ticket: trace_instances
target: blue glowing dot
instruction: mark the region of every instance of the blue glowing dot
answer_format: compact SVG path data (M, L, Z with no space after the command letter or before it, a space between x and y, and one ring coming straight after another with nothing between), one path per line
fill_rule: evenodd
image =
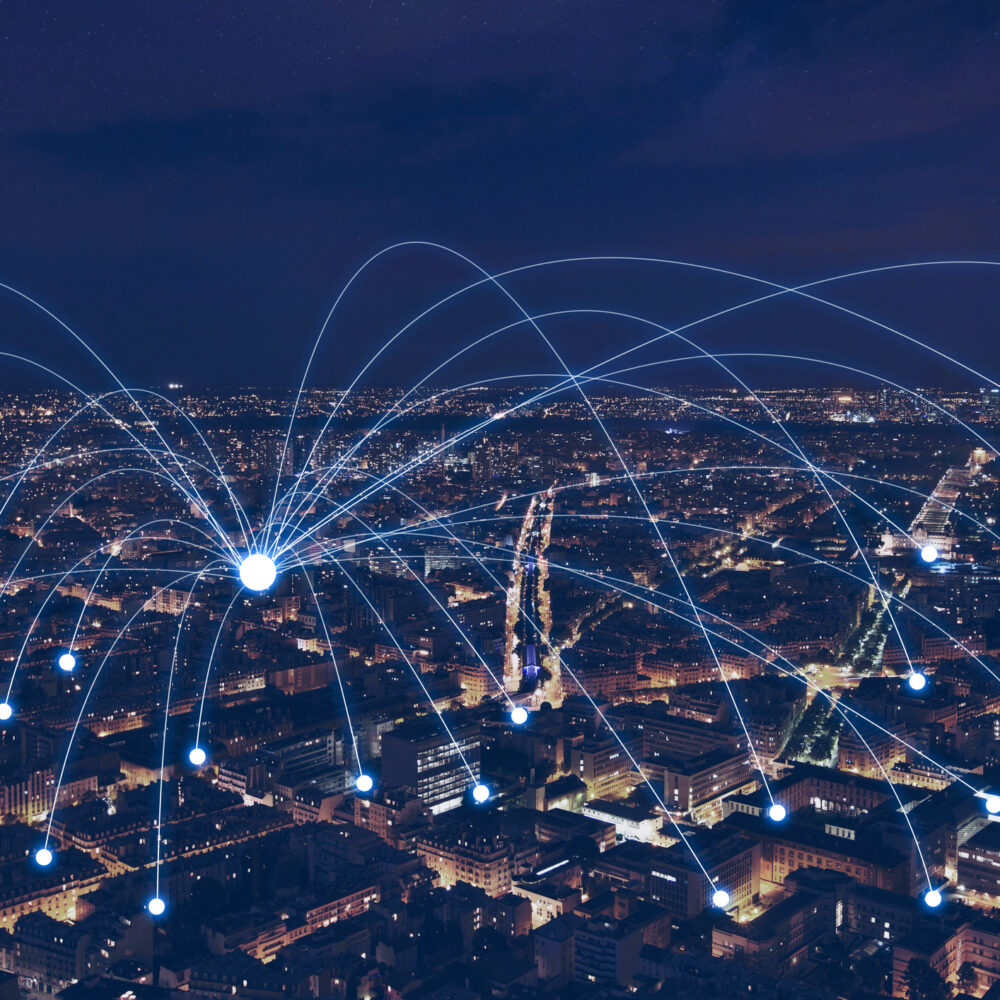
M64 652L58 659L58 667L65 672L72 672L76 665L76 657L70 652Z
M53 859L53 854L48 848L42 847L35 854L35 860L37 864L43 867L50 865Z
M7 721L12 717L13 709L11 705L5 701L0 704L0 721Z
M374 785L373 777L363 773L357 776L355 784L356 788L359 792L366 793L371 791Z
M728 892L722 889L718 889L713 893L712 900L713 905L721 909L725 909L730 904L730 896Z
M517 725L522 725L528 720L528 712L523 706L516 706L511 713L511 721Z
M161 916L165 911L165 903L163 899L159 897L152 897L147 904L147 908L150 914L154 916Z
M476 802L481 804L487 801L490 796L490 790L485 784L477 784L473 790L473 797Z
M926 563L930 564L935 562L939 557L939 550L933 545L928 544L922 547L920 551L921 559Z
M191 764L197 767L204 765L207 759L207 755L203 748L195 746L189 753L189 760Z
M928 907L935 908L939 906L942 902L942 895L938 890L930 889L924 894L924 901Z
M989 813L994 814L1000 812L1000 795L994 794L986 795L985 806Z
M909 675L907 682L910 688L915 691L920 691L925 688L927 681L925 675L919 672L914 672Z
M773 803L768 811L768 815L771 820L775 822L781 822L787 817L787 811L785 806L778 803Z
M253 553L244 558L239 568L239 573L241 581L246 588L253 591L260 592L268 589L276 578L277 572L275 564L270 557L262 553Z

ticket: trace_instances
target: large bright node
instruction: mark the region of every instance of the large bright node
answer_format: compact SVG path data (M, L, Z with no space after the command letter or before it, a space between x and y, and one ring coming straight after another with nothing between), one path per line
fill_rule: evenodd
M786 807L779 803L773 803L768 810L768 815L771 820L775 822L781 822L786 818L787 812Z
M42 847L35 853L35 860L37 864L43 867L50 865L53 859L53 853L47 848Z
M207 755L204 749L196 746L189 753L189 760L191 764L197 767L204 765L207 759Z
M1000 795L994 794L986 795L985 806L987 811L992 814L1000 813Z
M272 558L262 553L254 553L244 558L239 568L240 580L247 589L258 592L267 590L276 579L276 568Z
M939 557L938 549L933 545L928 544L922 547L920 551L921 560L929 564L934 563Z
M374 786L374 782L371 776L361 773L357 778L355 783L357 791L364 793L370 792Z
M152 897L147 904L147 908L150 914L154 916L161 916L165 911L165 901L159 897Z
M725 909L730 904L730 897L729 893L722 889L717 889L713 894L712 899L713 905L721 909Z
M522 706L516 706L511 713L511 721L516 725L522 725L528 720L528 711Z
M12 717L13 711L12 707L8 702L0 703L0 721L7 721Z
M909 675L907 683L912 690L917 691L923 690L927 682L925 675L919 672L914 671Z
M487 801L490 796L489 788L483 784L477 784L473 790L473 798L478 803L483 803Z
M58 659L58 667L65 672L72 672L76 665L76 657L70 652L64 652Z
M924 901L926 905L932 908L938 907L942 901L942 895L938 890L930 889L924 894Z

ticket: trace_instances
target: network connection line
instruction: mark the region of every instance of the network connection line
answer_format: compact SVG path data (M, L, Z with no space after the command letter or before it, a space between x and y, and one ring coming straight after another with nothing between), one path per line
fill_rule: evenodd
M737 319L781 301L794 301L883 338L891 345L907 344L934 363L1000 391L1000 385L967 363L903 330L838 302L832 288L854 279L923 268L930 276L943 269L1000 267L994 261L927 261L858 270L791 286L711 265L644 256L597 256L556 258L492 273L459 251L432 241L410 239L375 252L355 270L337 294L311 344L297 388L276 407L281 424L265 441L260 453L243 451L236 463L250 485L243 500L236 493L240 480L225 469L213 430L204 433L190 412L159 392L125 387L113 370L84 339L38 301L7 284L0 287L52 321L113 381L108 391L89 393L55 370L22 355L0 351L0 357L44 375L70 395L71 402L41 435L29 434L22 454L0 474L5 493L0 501L0 525L34 496L38 520L15 528L15 534L31 536L0 578L0 600L23 611L25 631L19 638L4 702L0 703L0 724L13 719L16 678L25 692L40 666L28 651L50 619L61 644L51 667L80 678L74 691L85 688L78 711L66 714L65 727L73 719L66 750L61 760L43 840L34 855L43 868L54 863L53 824L74 747L100 677L121 642L138 632L137 619L167 589L188 588L174 627L153 621L173 641L163 712L155 825L154 894L146 903L152 917L167 915L169 901L160 894L163 867L167 748L172 701L181 684L180 648L199 586L211 597L213 626L221 607L226 606L216 628L206 631L207 664L191 686L200 685L194 745L184 751L194 769L209 764L202 738L210 681L226 641L239 642L233 611L241 600L246 611L261 608L268 621L282 621L283 610L273 604L275 583L302 578L316 612L308 627L318 650L319 634L329 656L350 738L356 792L365 795L374 789L374 777L365 771L354 721L360 696L343 678L323 603L331 580L345 578L345 589L369 611L374 628L386 634L416 682L415 704L426 702L439 721L458 768L466 773L472 810L493 800L493 790L469 760L441 708L396 634L394 614L382 614L370 591L350 568L354 552L364 553L373 575L390 567L422 609L447 625L447 639L479 675L485 712L506 713L514 727L529 721L527 706L537 707L549 691L526 672L522 687L508 686L508 667L518 670L517 645L526 641L545 651L545 682L562 698L561 677L569 679L629 762L629 771L648 790L692 860L692 870L705 878L708 902L724 910L737 905L737 888L714 880L682 822L684 813L669 807L641 758L586 684L586 672L568 651L580 636L574 630L565 642L554 637L552 610L544 605L546 581L561 576L582 592L599 594L598 611L643 605L669 616L669 627L686 643L705 650L698 668L713 677L713 698L728 697L720 702L741 757L739 767L756 779L763 820L779 824L787 819L791 807L772 791L774 755L754 744L752 698L740 699L719 653L727 647L750 659L749 673L774 673L805 686L796 699L819 699L824 712L854 735L872 764L864 773L878 776L889 788L884 802L901 815L900 834L907 847L913 886L923 883L922 898L931 909L944 903L946 885L935 883L934 853L925 854L920 835L891 774L871 743L894 740L894 753L937 769L943 777L977 798L991 816L1000 813L1000 791L982 786L972 774L940 761L906 730L894 733L892 723L869 717L838 692L845 686L831 680L817 684L756 618L726 615L727 603L692 581L701 556L717 538L722 549L699 563L706 573L722 566L727 551L772 558L779 565L803 566L823 586L829 570L836 591L851 594L855 625L866 607L875 624L861 636L860 626L851 639L876 667L888 637L897 643L906 667L900 679L901 692L915 701L933 693L934 668L924 674L931 653L917 659L907 647L915 635L947 646L971 678L977 668L1000 686L1000 674L965 631L960 619L909 590L913 580L938 587L943 574L958 569L963 555L908 515L911 503L953 524L956 538L962 530L976 538L977 552L989 551L989 539L1000 543L1000 531L980 504L942 486L916 488L910 480L859 473L857 464L824 450L761 390L753 389L740 370L743 362L793 364L873 382L907 400L905 413L927 413L949 430L946 440L974 446L968 467L977 476L982 465L1000 452L967 404L905 386L892 370L889 377L848 362L775 351L711 351L692 338L716 321ZM316 373L321 346L336 332L346 296L357 293L368 269L387 256L411 252L435 255L472 271L474 278L457 287L450 283L431 305L391 327L328 405L305 395ZM515 292L518 277L570 273L570 268L599 266L613 271L638 265L684 273L701 273L737 283L711 311L683 323L671 325L621 309L599 307L528 310ZM749 519L728 525L666 501L657 509L656 499L690 483L710 489L727 475L754 477L755 496L780 496L793 488L814 499L842 552L825 559L826 550L807 551L812 539L797 545L772 530L774 522ZM586 429L585 443L549 476L524 462L506 482L501 496L492 495L488 477L470 476L471 489L454 473L467 459L450 453L470 442L517 440L517 423L553 411L572 413ZM723 428L726 441L739 440L738 454L712 456L708 465L646 469L645 459L683 461L683 454L666 449L641 453L641 439L619 432L606 396L624 400L641 391L651 402L650 412L685 413ZM378 363L389 361L404 336L426 336L425 328L452 303L469 302L479 289L511 319L483 332L479 327L427 343L441 350L413 381L387 392L365 397L359 388ZM413 565L421 557L429 567L431 544L443 542L465 574L499 600L506 651L502 669L497 672L494 654L474 641L475 629L440 596L439 583L428 583ZM58 533L59 517L73 514L81 495L92 502L110 494L163 505L161 514L174 512L175 504L188 513L145 520L125 504L112 518L91 520L102 544L74 542L69 558L45 543ZM589 318L631 333L630 339L611 340L611 354L588 366L572 365L569 352L560 351L549 330L558 323ZM597 526L611 539L631 539L648 563L630 580L621 575L633 568L615 556L601 557L596 544L591 568L569 565L577 555L559 558L553 539L581 536ZM727 412L727 405L640 383L658 373L675 374L677 364L703 366L716 375L743 405L738 412ZM471 382L466 370L481 347L486 353L507 348L520 336L546 355L540 367L554 370L496 375L495 368ZM112 628L96 633L94 608L107 598L106 588L118 577L154 593L133 612L114 616ZM576 491L614 486L614 497L628 512L588 512L583 504L565 512L554 510L556 499L575 500ZM78 442L89 421L97 421L112 438L83 448ZM360 400L363 422L355 434L351 423L335 424L350 400ZM461 483L439 502L427 499L426 482ZM55 599L71 580L74 599L82 599L70 618ZM421 421L442 415L441 441L418 430ZM874 553L904 553L888 574ZM670 356L646 360L642 354L668 345ZM542 568L529 585L522 582L536 562ZM884 677L898 668L898 663L885 661L880 668ZM443 415L458 415L446 434ZM584 475L596 457L601 473ZM545 529L538 528L537 510L545 510ZM870 541L873 532L885 539L883 549ZM397 443L386 447L385 440L394 430ZM532 523L535 548L526 548ZM525 524L521 536L507 530ZM327 574L314 583L313 570ZM124 566L113 565L124 550ZM31 723L30 699L24 725ZM123 528L121 510L129 512ZM982 460L978 448L991 454ZM73 683L59 684L71 692Z
M218 645L232 610L243 591L238 589L234 594L225 612L222 617L214 638L206 668L199 705L194 747L192 753L196 750L204 752L201 746L201 733L208 687Z
M347 391L349 393L364 373L385 350L414 324L445 304L468 291L488 283L498 284L497 279L510 275L561 264L602 261L652 263L690 268L749 280L777 289L769 294L750 299L700 318L618 354L584 371L584 375L616 360L643 348L672 333L679 333L709 321L786 294L796 294L805 289L838 280L912 267L948 266L958 264L993 267L1000 266L996 262L982 261L949 261L921 262L911 265L898 265L852 272L795 287L783 285L720 268L680 261L652 258L603 256L584 258L564 258L516 268L486 276L445 297L419 314L385 343L358 375ZM464 256L439 244L417 241L394 245L372 256L355 273L342 291L316 339L299 392L300 397L313 358L336 308L346 291L366 267L385 254L395 250L416 246L440 250L467 260ZM843 309L845 313L889 332L897 334L922 347L928 347L915 338L903 334L853 310ZM319 441L347 393L338 402L316 440ZM810 296L815 301L835 309L842 309L837 304ZM303 467L304 473L315 451L315 443ZM442 368L468 348L464 348L437 369ZM474 343L490 338L490 334ZM946 359L947 355L934 351ZM970 368L966 369L985 378ZM993 386L998 384L987 379ZM377 428L368 433L377 433Z
M170 712L170 704L177 664L180 640L187 614L195 592L205 573L214 568L215 564L210 563L196 574L192 583L179 618L168 677L164 711L158 786L157 793L157 817L155 825L155 900L162 900L160 889L163 813L163 792L165 780L167 740Z
M674 827L680 840L686 847L710 886L714 885L713 881L671 810L667 807L662 797L628 747L576 675L563 660L560 651L555 649L545 640L544 635L537 622L529 618L529 622L538 637L544 641L550 653L560 662L560 668L565 670L591 705L598 716L626 755L640 777ZM475 553L466 549L496 586L502 587L501 583L485 564ZM506 695L505 688L490 671L490 675L497 684L501 692ZM459 629L463 639L472 649L472 643L465 634ZM752 748L752 743L747 732L748 748ZM728 902L728 896L725 901L720 901L723 909ZM451 535L455 541L461 541L457 536Z
M87 706L105 666L118 643L126 633L129 627L142 612L143 607L135 611L115 637L98 666L93 673L71 731L66 751L63 757L53 795L53 802L46 828L43 849L48 850L52 834L52 827L61 789L74 744ZM194 577L199 577L205 569L186 573L180 578L172 581L172 585ZM167 587L160 587L154 591L153 599L164 591Z
M894 783L868 742L849 716L854 715L867 724L891 737L963 785L978 797L990 800L990 795L984 790L978 789L929 755L908 743L852 707L844 705L802 675L799 668L761 640L708 609L698 608L698 619L693 620L653 600L646 594L632 593L624 581L588 573L563 566L559 568L620 593L649 603L689 624L695 625L705 616L718 619L724 625L746 635L764 648L771 658L766 657L719 633L709 630L713 636L758 659L763 665L801 682L828 701L832 709L841 715L863 745L888 786L913 839L915 851L923 869L928 892L934 891L933 882L918 838ZM691 852L706 878L711 880L673 815L643 769L578 677L563 659L560 651L548 646L550 653L559 660L560 666L571 678L628 757L636 772L647 786L665 814L670 818L680 837ZM772 798L769 816L778 823L786 817L786 809ZM482 558L472 554L473 558L494 582L499 583ZM788 668L777 665L772 659L784 660ZM537 623L531 622L537 634L543 636ZM657 590L656 597L679 600L660 594ZM996 811L1000 811L1000 801L995 801ZM451 536L457 543L462 541L456 536Z
M0 282L0 288L21 299L53 321L83 347L86 351L112 379L139 413L145 422L152 430L168 453L172 453L172 449L160 433L155 422L149 416L137 400L133 392L126 387L98 353L77 333L60 318L31 296L10 285ZM211 515L206 506L206 511L211 522ZM182 472L187 476L182 467Z
M688 520L682 522L660 518L662 524L715 533L734 538L758 543L769 548L789 553L842 575L858 583L867 584L866 579L837 564L784 544L741 531L736 531ZM1000 675L985 661L957 637L946 630L943 626L898 595L889 592L886 597L895 602L900 608L934 629L981 668L1000 685ZM388 536L435 538L447 541L452 539L452 535L436 535L426 530L424 526L413 526L412 529L370 536L364 543L384 542ZM573 514L563 516L574 519L617 520L645 523L645 518L634 515L595 515ZM459 522L455 527L501 521L505 518L485 518L472 521ZM550 563L563 571L574 574L584 572L563 564ZM462 540L464 545L481 545L484 543ZM716 612L703 608L704 613L714 617ZM641 593L631 594L642 601L646 599ZM650 592L661 593L653 587ZM602 578L593 577L594 582Z
M436 715L454 750L471 780L473 787L479 787L479 778L473 770L440 709L421 678L418 670L416 670L395 635L364 591L335 557L334 563L349 582L369 609L382 629L396 648Z
M59 588L70 578L81 574L81 566L98 556L106 549L111 548L118 543L108 543L87 553L67 570L59 574L52 574L53 578L58 577L57 584L50 589L27 629L9 678L5 703L9 704L16 677L31 637L51 599L58 594ZM100 569L92 571L95 575L94 583L81 611L70 645L71 650L75 643L80 621L87 610L97 584L102 576L110 572L106 562ZM179 523L172 520L159 518L145 523L132 531L123 541L127 541L154 526L165 523ZM178 541L167 536L141 536L152 541ZM163 572L158 568L140 569L139 571L148 573ZM212 550L192 543L194 548L213 554ZM4 585L0 585L0 597L3 596Z
M907 750L917 755L980 798L986 799L992 796L990 792L973 784L929 754L850 705L845 705L830 695L828 691L811 681L799 666L757 636L710 608L698 606L703 619L714 620L760 648L762 652L749 648L726 634L710 629L713 638L758 661L764 669L770 668L803 684L815 695L823 697L838 714L850 715L894 740ZM607 574L600 575L556 562L550 562L551 567L639 602L649 604L678 620L696 627L696 621L660 602L665 600L688 606L684 600L664 593L655 588L646 588ZM487 567L491 561L503 566L513 551L499 546L465 540L458 536L423 536L453 540L464 547L471 544L483 546L508 554L503 556L475 555L470 556L486 573L497 580ZM405 553L381 557L393 561L407 557ZM863 736L855 729L860 739L873 755ZM1000 812L1000 800L997 809L991 811Z
M298 564L309 589L317 615L323 631L324 640L332 663L349 731L356 768L358 778L365 777L355 728L352 719L346 691L336 658L332 641L320 601L309 575L307 566L299 559Z

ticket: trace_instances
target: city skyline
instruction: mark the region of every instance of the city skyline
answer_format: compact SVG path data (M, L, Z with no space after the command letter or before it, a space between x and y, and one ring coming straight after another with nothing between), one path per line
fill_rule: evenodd
M1000 1000L1000 199L1000 7L984 2L833 0L782 6L749 0L314 2L5 2L0 31L0 1000L710 1000Z

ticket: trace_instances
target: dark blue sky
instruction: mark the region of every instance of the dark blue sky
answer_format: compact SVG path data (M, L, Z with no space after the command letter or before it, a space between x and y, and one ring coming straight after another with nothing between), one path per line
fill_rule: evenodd
M859 267L931 258L1000 258L1000 6L991 2L677 2L414 0L410 2L100 2L3 0L0 23L0 278L39 298L88 336L129 382L292 383L322 317L344 279L370 252L402 239L428 239L449 244L496 270L550 257L591 253L641 253L725 266L781 281L801 281ZM947 273L863 282L838 294L999 374L1000 275ZM369 345L469 273L423 252L385 262L360 289L346 328L321 356L316 381L343 385ZM631 303L670 324L748 292L745 284L703 286L645 269L641 288L630 281L600 297L590 279L531 282L524 292L532 308ZM779 312L711 333L713 346L828 347L832 325ZM1 344L50 357L42 327L8 299L0 304ZM433 357L480 329L473 309L428 328L417 359ZM584 325L562 341L574 362L595 358L609 341L608 331ZM414 369L404 350L384 370L384 378L406 377ZM861 337L857 356L870 366L888 350ZM928 381L936 372L902 359L900 372Z

